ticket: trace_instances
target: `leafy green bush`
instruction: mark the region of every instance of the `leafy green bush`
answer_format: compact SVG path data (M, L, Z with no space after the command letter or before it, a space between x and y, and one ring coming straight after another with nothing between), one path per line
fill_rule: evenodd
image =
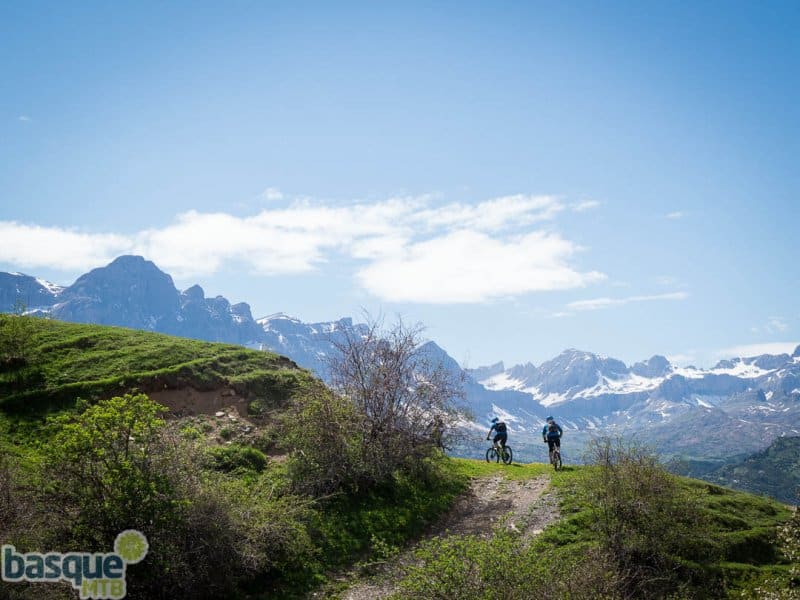
M600 546L614 565L626 592L636 597L658 597L675 592L692 573L686 561L708 562L719 556L719 549L714 547L709 523L701 510L698 497L678 484L677 479L662 467L655 456L640 447L605 438L594 441L590 448L595 467L590 473L585 489L593 517L593 526L599 538Z
M292 410L284 419L284 444L291 453L289 464L289 473L297 491L319 496L339 491L354 493L371 483L370 456L364 441L364 418L350 401L334 394L320 386L309 391L304 398L296 402Z
M202 432L198 428L190 424L188 424L180 428L180 434L187 439L197 440L203 438Z
M52 437L42 449L42 473L33 488L38 494L26 497L27 513L36 515L25 523L0 502L0 513L17 523L0 529L14 530L16 540L26 523L38 536L30 539L38 549L106 550L119 532L133 527L147 534L151 549L144 561L131 569L128 585L129 599L161 597L167 589L171 597L214 598L235 596L236 590L258 581L263 586L297 579L315 564L315 547L307 530L312 517L308 502L288 494L266 474L266 457L254 448L232 446L210 451L218 467L235 474L246 470L251 476L239 478L201 470L207 455L197 451L201 448L173 432L158 415L165 409L142 395L127 395L80 407L83 412L51 418Z
M261 472L267 467L267 457L259 450L255 448L238 444L232 444L234 445L217 447L209 449L208 454L212 468L224 472L247 471Z
M166 409L143 395L124 395L90 406L84 405L82 414L53 417L48 422L57 431L45 451L46 468L50 483L46 489L58 505L77 507L75 528L90 541L104 540L127 528L138 528L150 523L160 524L174 518L173 501L175 486L168 476L169 451L162 445L161 433L166 423L159 417Z
M0 314L0 364L3 368L24 366L28 362L34 329L33 317L27 317L23 316L26 307L17 300L13 314Z

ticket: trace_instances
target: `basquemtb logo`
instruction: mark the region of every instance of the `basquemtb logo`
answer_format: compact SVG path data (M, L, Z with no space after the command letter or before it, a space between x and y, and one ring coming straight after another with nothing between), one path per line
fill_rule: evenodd
M146 536L138 530L126 530L116 536L113 553L83 553L75 552L65 553L51 552L46 554L34 552L23 554L18 553L13 545L3 545L0 549L2 560L0 567L0 577L4 582L15 583L21 582L42 583L68 582L79 592L81 600L118 600L126 597L126 569L128 564L135 564L143 560L150 548Z

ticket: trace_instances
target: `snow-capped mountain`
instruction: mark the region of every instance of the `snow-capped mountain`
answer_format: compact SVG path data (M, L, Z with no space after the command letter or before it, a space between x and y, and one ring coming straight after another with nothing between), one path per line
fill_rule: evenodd
M64 288L42 279L37 278L19 273L6 273L0 272L0 312L10 312L15 310L15 306L20 301L28 310L47 309L54 304Z
M306 323L283 313L278 313L256 320L263 333L258 337L264 348L289 357L299 365L314 372L324 379L327 379L327 361L336 350L336 344L344 342L347 334L359 336L365 333L366 325L354 324L351 318L343 318L336 321L315 323Z
M495 366L470 371L486 389L519 391L530 396L532 404L544 407L572 431L584 433L599 430L610 433L635 433L645 441L656 444L662 452L673 454L700 452L704 455L723 455L734 449L741 452L764 447L775 437L800 432L800 347L791 355L766 355L721 361L711 369L674 366L663 356L656 356L628 367L621 361L571 349L537 367L529 363L500 371Z
M530 394L534 400L544 406L556 406L567 410L571 404L612 396L641 394L654 395L670 400L681 400L691 393L697 397L697 403L708 405L716 399L757 387L773 394L785 394L800 393L797 376L800 372L800 347L791 355L766 355L721 361L711 369L706 370L693 367L675 367L665 357L657 355L628 367L621 361L571 349L537 367L529 363L498 372L495 365L488 372L485 367L469 371L483 385L489 389L512 389Z

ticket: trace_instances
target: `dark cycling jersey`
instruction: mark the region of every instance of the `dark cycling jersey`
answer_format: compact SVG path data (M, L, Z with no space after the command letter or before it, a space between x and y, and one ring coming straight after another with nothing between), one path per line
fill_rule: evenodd
M553 440L558 439L563 435L563 430L557 423L553 422L552 427L550 424L546 424L543 428L542 433L545 438L549 440Z
M502 421L500 421L496 423L493 423L490 429L490 434L492 430L496 431L498 434L503 433L503 434L507 433L507 428L506 424Z

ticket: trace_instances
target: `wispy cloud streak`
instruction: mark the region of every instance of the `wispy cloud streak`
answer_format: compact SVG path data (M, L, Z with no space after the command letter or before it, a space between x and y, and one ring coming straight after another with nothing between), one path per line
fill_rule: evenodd
M657 301L680 300L688 299L689 293L680 291L661 294L651 295L638 295L621 298L614 298L604 297L577 301L566 304L568 308L575 311L599 310L635 303Z

